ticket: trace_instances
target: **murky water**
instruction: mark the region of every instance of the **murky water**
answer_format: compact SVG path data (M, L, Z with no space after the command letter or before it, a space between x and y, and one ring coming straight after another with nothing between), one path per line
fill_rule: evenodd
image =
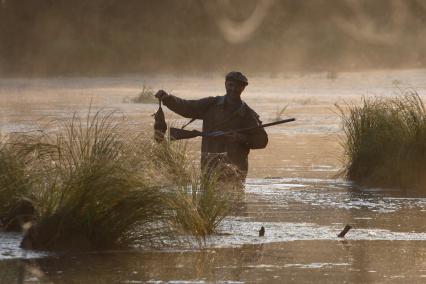
M359 187L339 178L337 174L341 168L340 127L334 103L359 100L362 94L392 95L396 87L415 87L422 95L426 72L421 70L401 72L379 72L339 74L337 80L327 80L324 74L298 75L284 75L277 78L253 78L247 91L246 101L261 114L264 121L272 120L278 107L288 105L285 115L297 117L296 123L269 129L270 143L267 149L252 152L250 158L251 167L244 200L239 211L225 219L221 227L222 234L208 238L203 250L191 245L178 249L149 250L131 249L123 251L94 252L82 254L48 254L44 252L22 251L18 246L21 235L0 233L0 283L254 283L426 283L426 198L408 191ZM143 82L155 88L165 88L185 97L198 97L221 94L223 90L223 80L217 77L201 78L147 78L126 77L122 78L89 79L85 78L37 80L0 80L1 131L29 130L42 126L51 120L67 116L72 110L86 110L90 102L97 107L119 108L129 118L131 123L148 125L152 123L149 115L155 110L156 105L139 105L122 103L124 98L135 95ZM336 237L346 224L354 226L344 239ZM258 231L262 225L266 230L265 237L258 237ZM179 123L184 122L169 112L165 114ZM200 141L192 141L190 146L196 150Z

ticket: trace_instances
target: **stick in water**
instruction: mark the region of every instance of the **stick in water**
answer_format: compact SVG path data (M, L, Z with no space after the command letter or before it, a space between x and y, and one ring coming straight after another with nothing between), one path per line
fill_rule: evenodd
M353 226L347 225L346 225L342 231L337 235L340 239L341 238L345 237L345 236L352 227Z
M263 237L265 233L265 227L264 229L263 225L259 231L259 237Z

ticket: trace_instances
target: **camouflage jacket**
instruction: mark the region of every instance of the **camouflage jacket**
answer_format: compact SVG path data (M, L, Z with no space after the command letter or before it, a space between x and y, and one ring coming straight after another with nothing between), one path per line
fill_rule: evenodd
M197 100L186 100L170 95L163 102L169 109L184 117L203 120L203 131L224 131L256 126L261 124L258 114L253 110L243 101L236 109L227 103L226 96L209 97ZM248 169L248 155L251 149L258 149L265 148L268 142L268 137L263 127L255 130L244 132L246 139L245 143L229 142L225 137L207 138L202 138L201 155L202 166L206 164L207 157L212 153L225 153L229 162L237 166L245 175Z

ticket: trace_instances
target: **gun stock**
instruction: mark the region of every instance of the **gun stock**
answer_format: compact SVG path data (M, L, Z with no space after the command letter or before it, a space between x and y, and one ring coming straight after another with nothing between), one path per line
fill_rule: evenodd
M188 130L177 128L175 128L171 127L169 131L171 140L178 140L196 138L194 137L202 136L202 132L195 130Z

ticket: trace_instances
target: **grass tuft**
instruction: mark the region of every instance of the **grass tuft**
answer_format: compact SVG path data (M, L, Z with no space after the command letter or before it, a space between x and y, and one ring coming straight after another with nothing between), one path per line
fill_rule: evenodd
M153 90L151 88L147 87L144 85L142 88L141 92L136 96L131 98L127 98L123 100L123 102L128 103L132 103L151 104L156 104L158 103L158 99L154 96L155 94Z
M273 119L273 121L278 121L283 119L283 116L288 107L288 105L283 106L285 107L277 108L277 109L275 113L275 115Z
M192 184L180 184L175 191L172 192L172 197L170 200L170 204L176 214L174 215L175 219L175 224L179 224L179 229L183 232L197 237L198 241L205 241L206 236L217 233L219 225L222 221L231 211L238 202L242 193L238 187L231 183L223 183L221 180L221 173L218 169L212 171L208 174L202 174L192 180Z
M70 237L78 240L75 247L92 248L104 248L131 243L136 240L152 240L154 236L167 234L159 225L166 217L164 195L158 190L147 186L144 179L144 162L137 155L137 142L140 138L114 119L114 112L98 112L83 119L76 114L69 120L60 125L60 130L53 135L42 135L38 137L27 137L21 145L20 153L32 153L29 163L38 168L38 173L33 180L33 193L37 216L37 223L27 236L25 243L34 248L68 248L74 245L68 241ZM143 227L143 230L133 230L138 227Z
M424 104L417 92L408 92L399 96L390 98L377 97L371 98L364 98L361 105L347 105L343 107L339 107L346 139L343 143L346 160L346 176L350 179L366 185L423 189L426 184L426 113Z

